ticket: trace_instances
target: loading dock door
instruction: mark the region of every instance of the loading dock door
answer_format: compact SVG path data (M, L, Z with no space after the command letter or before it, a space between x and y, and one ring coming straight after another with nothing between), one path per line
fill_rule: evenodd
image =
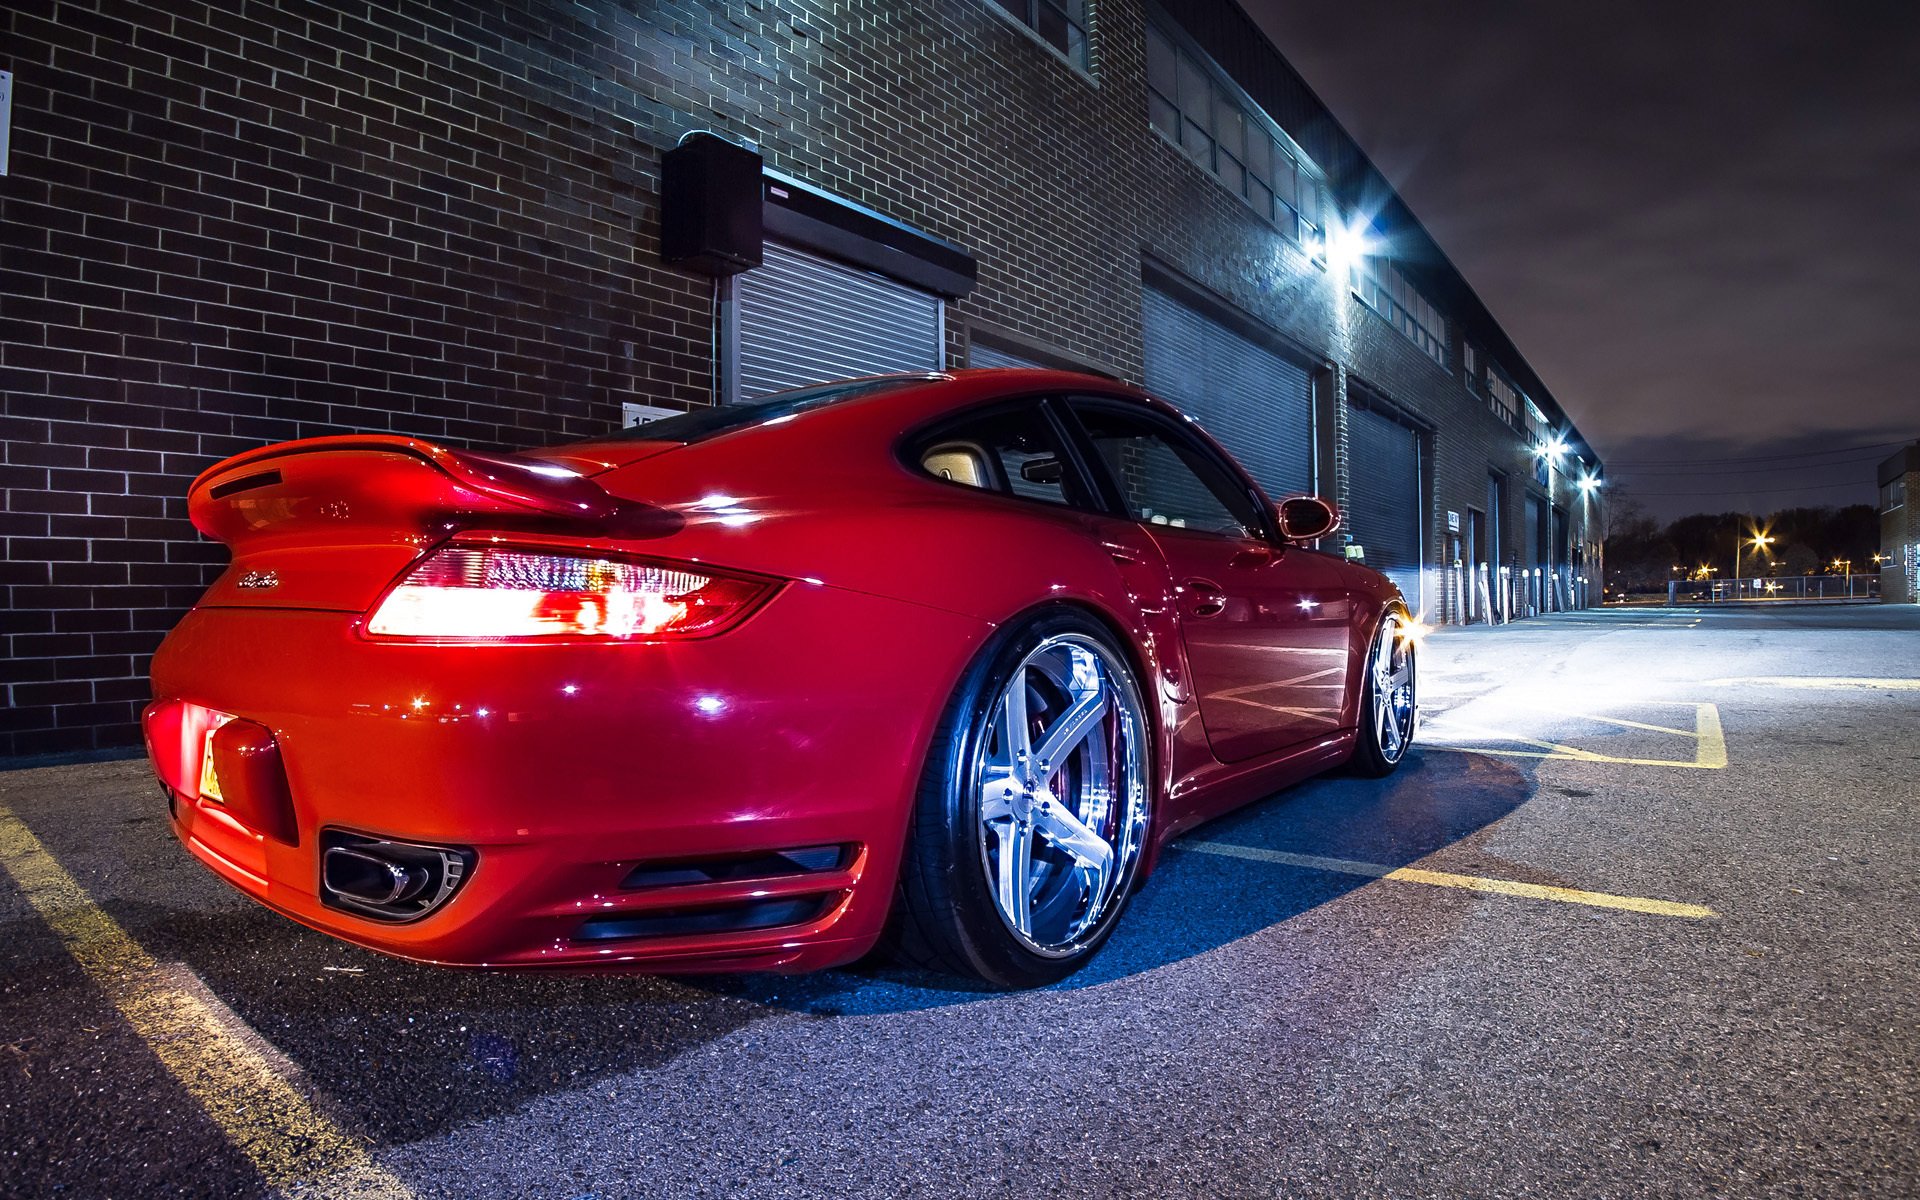
M1530 495L1525 499L1525 541L1522 548L1523 564L1529 573L1525 579L1526 603L1531 610L1539 612L1548 611L1549 592L1545 580L1545 571L1549 558L1547 543L1549 524L1546 501Z
M1364 549L1364 562L1393 578L1416 611L1426 608L1423 503L1423 466L1420 433L1383 412L1349 405L1348 437L1350 470L1347 527Z
M968 366L978 368L1029 368L1040 367L1044 365L1036 361L1021 357L1015 354L984 343L972 342L968 349Z
M785 389L839 379L901 371L938 370L943 366L943 303L940 297L799 249L771 242L765 244L763 266L736 277L734 310L735 380L730 399L745 400Z
M1313 490L1313 412L1311 379L1307 370L1275 352L1248 339L1164 292L1148 287L1143 298L1144 365L1146 389L1181 408L1232 453L1273 499Z

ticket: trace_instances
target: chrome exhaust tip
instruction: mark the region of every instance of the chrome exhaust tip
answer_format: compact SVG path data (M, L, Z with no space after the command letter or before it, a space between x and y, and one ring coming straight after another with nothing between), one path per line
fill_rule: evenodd
M338 895L369 905L384 907L415 898L424 891L429 881L428 871L419 865L406 865L360 850L334 846L324 853L323 879L327 887Z
M447 903L469 875L476 857L472 849L383 839L331 829L321 832L320 894L323 904L389 923L417 920Z

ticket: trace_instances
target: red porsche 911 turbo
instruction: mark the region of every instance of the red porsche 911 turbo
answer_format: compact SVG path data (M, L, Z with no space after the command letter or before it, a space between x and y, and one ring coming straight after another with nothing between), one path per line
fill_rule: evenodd
M1185 828L1342 763L1371 776L1393 771L1415 735L1415 623L1396 587L1380 573L1307 547L1336 527L1332 507L1309 496L1271 502L1219 446L1170 406L1111 380L1036 369L864 378L686 414L595 440L501 457L456 451L401 436L331 436L266 447L212 467L190 489L193 523L232 549L232 563L156 655L145 736L180 838L203 863L255 899L313 928L388 954L449 965L674 970L824 969L888 944L913 961L1008 987L1066 976L1101 948L1160 848Z

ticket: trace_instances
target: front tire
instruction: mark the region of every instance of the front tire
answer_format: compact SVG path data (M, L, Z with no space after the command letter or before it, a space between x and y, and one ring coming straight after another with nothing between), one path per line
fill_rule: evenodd
M1112 933L1133 890L1147 842L1156 788L1151 769L1151 727L1130 660L1107 629L1088 615L1056 609L1011 629L984 652L962 681L935 734L919 791L897 899L897 946L904 956L922 965L1006 988L1039 986L1062 979L1085 964Z
M1391 611L1382 619L1366 657L1362 683L1359 727L1350 768L1354 773L1371 778L1384 777L1396 770L1412 743L1417 725L1416 646L1404 615Z

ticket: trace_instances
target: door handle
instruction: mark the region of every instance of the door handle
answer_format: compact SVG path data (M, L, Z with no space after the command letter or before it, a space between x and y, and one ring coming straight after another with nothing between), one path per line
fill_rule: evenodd
M1219 586L1207 580L1195 578L1183 581L1181 588L1187 598L1187 608L1191 615L1203 618L1217 616L1226 609L1226 596Z

